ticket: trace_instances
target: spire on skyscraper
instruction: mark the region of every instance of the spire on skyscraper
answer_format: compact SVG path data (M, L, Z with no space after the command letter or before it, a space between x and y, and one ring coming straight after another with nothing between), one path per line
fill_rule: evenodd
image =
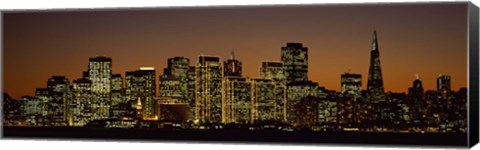
M370 50L374 51L378 51L378 47L377 36L376 30L374 30L374 36L372 42L372 49Z
M234 54L234 50L232 50L231 55L229 59L232 60L236 59L235 58Z

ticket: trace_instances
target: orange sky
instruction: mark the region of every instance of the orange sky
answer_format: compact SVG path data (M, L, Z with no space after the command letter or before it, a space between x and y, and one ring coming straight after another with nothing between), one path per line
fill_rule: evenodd
M81 77L83 71L87 69L89 57L103 55L113 58L113 72L125 75L125 71L135 70L142 66L152 66L156 68L158 77L162 72L168 58L176 56L190 57L192 66L197 60L197 56L201 54L221 56L222 60L226 60L234 48L237 59L243 62L244 76L253 77L259 76L259 69L262 60L280 60L280 49L288 42L300 42L309 49L309 78L328 89L340 90L340 75L349 70L353 73L362 73L364 90L366 86L373 30L377 29L382 71L386 91L405 92L415 79L415 74L419 74L425 89L435 89L436 77L440 74L447 74L452 76L452 90L467 86L467 3L443 3L439 4L353 5L338 5L246 7L186 8L83 11L63 11L41 12L6 12L3 17L4 44L3 51L3 90L15 98L25 95L34 95L35 88L46 87L46 81L53 75L65 75L71 81Z

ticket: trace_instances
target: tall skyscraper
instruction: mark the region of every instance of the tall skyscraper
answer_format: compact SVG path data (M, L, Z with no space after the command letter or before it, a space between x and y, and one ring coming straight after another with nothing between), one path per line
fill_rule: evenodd
M91 109L92 104L91 83L91 81L87 79L82 78L80 79L74 80L73 85L73 101L71 105L71 106L73 113L73 117L72 122L73 126L83 126L93 119L91 118L92 114L92 107Z
M121 103L125 103L125 100L123 94L124 89L123 86L123 79L121 75L122 74L113 74L111 78L111 106L116 105Z
M188 79L190 78L187 78L188 72L190 66L188 58L180 57L174 57L168 59L168 64L167 68L164 68L163 74L159 76L159 96L162 97L170 97L176 99L177 99L183 102L187 102L189 98L187 92L188 94Z
M250 83L247 79L242 77L242 64L239 60L235 59L233 51L230 58L223 63L223 71L222 94L222 123L235 123L246 124L251 122L251 106L250 95L251 97L250 88Z
M286 112L285 114L286 106L286 83L285 68L282 62L264 61L266 62L262 62L262 66L260 69L260 75L262 79L268 79L270 83L262 84L265 82L258 82L260 80L256 80L257 82L252 82L252 93L255 92L257 97L262 94L255 90L261 90L264 85L268 85L273 84L274 86L273 88L267 87L271 89L263 89L273 93L273 101L275 110L273 111L274 115L274 120L279 121L286 121ZM272 118L264 117L267 120ZM263 102L258 100L257 100L254 102ZM267 100L266 103L272 103ZM253 119L258 119L257 117ZM259 118L262 119L264 118Z
M93 115L93 119L104 119L109 117L109 109L111 102L110 94L111 92L111 88L112 66L112 59L106 57L100 56L98 57L90 58L88 68L88 78L91 82L91 90L93 97L92 107Z
M44 105L44 108L42 112L42 116L44 116L44 119L43 126L51 126L53 125L53 121L51 117L52 116L49 109L50 105L54 103L51 102L53 101L53 97L50 96L50 90L47 88L37 88L35 92L35 97L39 99Z
M49 91L49 96L53 98L50 102L48 107L49 109L48 118L49 116L52 120L53 126L67 126L71 115L70 107L71 97L70 84L68 80L65 76L52 76L47 82L47 87Z
M446 108L450 108L451 106L451 93L452 95L451 86L451 77L448 75L439 75L439 77L437 77L437 91L440 96L440 98L443 100L437 104L439 106L437 107Z
M287 83L289 83L301 81L307 81L308 79L308 48L303 46L301 43L287 43L286 47L282 47L281 50L281 59L284 65L285 69Z
M451 90L451 77L448 75L439 75L437 78L437 91L441 93L444 92L450 92Z
M141 114L142 114L143 119L151 119L155 118L154 113L154 98L156 95L156 86L155 77L156 79L155 70L153 67L142 67L138 70L129 72L126 72L126 96L129 100L131 102L139 99L141 101L142 107L141 105L142 110Z
M424 90L423 85L422 87L422 83L417 74L416 80L413 81L413 83L412 87L410 87L408 91L410 99L413 100L412 103L415 103L419 100L423 100Z
M222 123L233 123L244 124L251 123L251 93L250 82L246 78L235 76L225 76L223 81L222 104Z
M195 66L190 66L190 62L188 58L182 57L174 57L168 59L168 64L167 68L164 68L163 74L159 78L159 97L169 97L173 99L177 99L179 103L188 104L189 108L188 120L195 120Z
M385 97L383 81L381 69L380 59L380 55L379 50L377 38L377 33L378 32L374 31L374 35L372 45L370 60L370 64L368 78L367 90L369 94L369 98L371 102L375 102L384 101Z
M284 106L281 105L285 103L282 103L277 106L282 108L277 108L276 101L277 96L276 93L278 89L276 89L276 84L270 79L256 78L251 80L251 89L252 97L251 95L252 111L252 122L255 123L265 121L274 121L272 120L282 121L284 120L283 116L283 112L277 110L284 110ZM281 102L286 100L285 99L277 100ZM278 114L277 118L277 112L282 114Z
M357 74L345 73L341 75L341 93L345 95L352 96L360 96L361 92L361 84L362 86L361 78L361 74Z
M417 74L416 78L417 79L413 81L413 85L408 90L408 99L409 99L408 103L411 108L410 113L411 111L411 118L414 119L418 120L422 118L422 116L426 115L427 102L426 101L424 98L424 89L421 81Z
M196 119L202 123L221 123L222 119L222 107L221 109L222 101L222 65L219 57L209 56L205 56L201 55L203 56L199 56L198 61L196 65L196 82L195 86L196 92L195 99L196 109L195 113Z

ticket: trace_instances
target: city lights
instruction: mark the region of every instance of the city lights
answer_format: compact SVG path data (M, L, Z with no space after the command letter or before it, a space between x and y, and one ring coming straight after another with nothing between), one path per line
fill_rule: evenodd
M242 61L236 58L233 51L230 57L222 61L221 57L200 55L193 65L190 59L182 56L173 56L168 59L167 66L158 77L158 87L155 67L141 67L137 70L125 72L125 76L112 73L112 58L101 56L89 58L88 70L83 72L84 77L70 81L64 76L55 75L49 78L45 88L37 88L34 96L23 96L17 101L4 93L3 126L51 127L90 127L113 128L152 128L178 130L244 130L253 131L272 130L280 132L308 131L315 132L376 132L421 133L431 132L440 133L465 133L467 129L467 88L462 88L457 91L451 89L451 77L447 75L439 75L437 79L437 88L433 90L425 90L418 74L412 79L413 83L406 93L385 92L380 60L380 53L377 32L374 30L370 56L370 63L368 74L367 88L362 90L362 74L347 72L340 75L341 91L330 90L308 79L308 48L301 43L288 43L280 49L280 60L261 61L257 76L251 77L242 75Z

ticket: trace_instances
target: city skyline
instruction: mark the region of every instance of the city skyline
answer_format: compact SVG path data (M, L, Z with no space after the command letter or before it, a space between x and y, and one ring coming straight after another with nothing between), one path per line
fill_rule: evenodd
M60 12L41 14L30 13L6 14L4 18L5 22L4 73L4 91L15 98L26 95L34 95L35 88L44 86L47 79L54 75L65 75L71 83L82 76L82 72L88 68L86 59L96 56L106 56L112 58L113 73L119 73L125 79L125 72L135 70L144 66L153 66L156 71L156 86L158 86L158 75L163 74L162 68L166 68L168 58L182 56L190 59L192 66L197 60L197 56L201 54L219 56L222 62L228 59L231 51L235 51L236 59L243 63L243 73L245 77L255 78L260 76L261 62L265 60L280 61L280 49L286 42L298 42L309 48L309 79L330 90L340 91L340 75L346 72L362 74L362 89L366 90L372 35L372 30L377 30L381 55L385 92L407 92L415 78L415 74L419 74L426 90L435 90L436 80L439 74L449 74L452 78L452 90L456 91L462 87L466 87L466 66L467 62L466 47L466 32L458 30L463 24L466 31L466 19L463 15L465 5L438 5L426 6L431 11L427 15L408 18L401 14L396 15L400 21L413 20L411 22L400 25L380 23L382 18L391 18L370 12L367 8L378 7L379 11L398 11L407 9L418 13L425 10L419 4L410 6L394 5L387 9L376 6L365 5L346 12L339 11L345 6L325 6L306 7L304 12L293 12L307 16L303 25L288 24L283 26L276 24L284 18L278 16L261 21L262 18L276 12L287 14L292 13L292 8L273 7L263 10L255 8L224 10L219 8L207 9L202 8L181 10L172 9L158 10L130 10L125 13L113 11L103 11L97 16L93 16L88 12ZM347 20L322 15L321 11L333 11L333 16L341 15L364 15L365 22L353 19L344 24L359 23L358 29L348 29L343 23L337 29L331 26ZM143 16L142 26L126 23L122 26L115 26L117 21L136 20L138 16ZM332 31L319 30L313 33L314 26L321 24L330 27ZM220 20L222 28L214 29L208 21ZM188 27L190 22L198 22L201 28ZM168 19L166 25L149 19ZM175 31L189 29L190 33L178 32L178 37L169 29ZM444 17L460 20L445 24ZM54 28L49 26L60 22L65 26ZM36 35L50 34L54 35L44 39ZM257 19L258 23L251 23L245 19L250 18ZM212 13L226 12L216 17L211 17ZM257 25L250 31L246 30L245 26ZM251 16L260 11L268 15ZM434 29L427 29L430 25L440 23ZM414 29L402 34L397 30ZM440 30L449 34L431 34ZM83 27L76 24L83 22L88 24ZM274 29L266 29L271 25L277 25ZM209 35L210 39L200 38L204 35ZM195 17L194 13L205 13ZM25 56L24 53L39 54ZM68 57L68 59L54 59L60 57ZM170 18L177 15L182 19ZM181 40L190 42L182 45ZM232 14L235 19L226 18ZM148 31L167 34L153 34ZM167 39L181 39L174 42ZM122 35L135 35L130 38ZM39 29L28 24L40 26ZM322 18L317 20L311 20L316 17ZM179 14L171 14L175 12L183 12ZM316 15L306 15L312 12ZM227 33L220 34L214 31ZM77 18L72 20L67 18ZM411 27L415 23L416 27ZM375 23L376 18L379 22ZM231 27L224 26L235 25Z

